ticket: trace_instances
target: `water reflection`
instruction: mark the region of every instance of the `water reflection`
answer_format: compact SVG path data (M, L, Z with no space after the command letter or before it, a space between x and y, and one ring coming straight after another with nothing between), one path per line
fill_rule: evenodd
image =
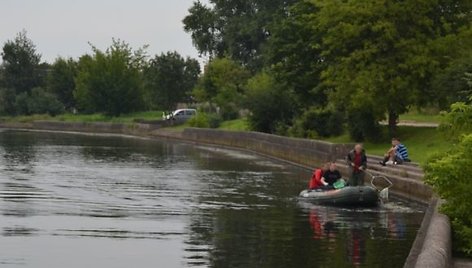
M2 242L0 246L0 263L14 267L202 267L397 267L403 263L421 220L422 210L398 203L377 209L361 210L334 208L299 204L295 198L309 175L307 171L280 164L257 156L224 149L124 138L6 131L0 133L0 153L16 156L7 160L2 156L0 170L0 226ZM23 152L30 155L21 160L13 161ZM21 169L28 165L28 173Z
M308 222L312 232L311 239L315 241L321 241L324 245L325 250L323 254L328 254L337 259L343 259L339 252L345 252L345 264L338 263L339 268L351 265L354 267L360 267L369 266L369 261L372 265L373 259L382 267L393 267L400 264L382 263L383 259L374 257L378 254L384 255L384 252L397 252L400 250L394 241L402 241L410 239L412 234L408 232L408 219L415 215L415 210L400 212L395 210L399 206L396 202L373 209L353 209L312 205L307 203L301 205L304 211L308 211ZM382 245L382 241L388 241L388 243ZM373 245L382 246L377 248Z
M2 155L2 160L0 163L0 167L9 172L15 175L16 179L22 179L26 177L20 174L27 174L33 172L36 153L35 148L37 141L34 137L26 132L17 132L5 131L0 133L0 155Z

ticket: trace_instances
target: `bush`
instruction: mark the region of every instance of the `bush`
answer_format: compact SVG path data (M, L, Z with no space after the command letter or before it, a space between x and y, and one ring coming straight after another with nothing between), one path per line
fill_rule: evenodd
M246 108L250 111L248 118L248 122L252 130L270 133L282 133L293 116L294 104L292 93L288 90L283 89L270 74L264 72L256 75L248 81L245 104Z
M472 134L463 136L460 143L449 152L436 157L429 161L425 169L426 174L425 179L428 184L432 185L439 195L448 201L441 207L443 212L449 216L452 224L454 244L455 249L472 257L472 200L469 195L472 191L472 185L469 174L472 174Z
M343 115L339 112L333 111L325 109L315 108L311 108L303 113L303 114L300 118L296 120L293 126L290 130L290 134L294 136L306 138L327 137L340 135L343 131Z
M354 140L358 142L368 140L374 142L379 141L382 137L382 132L372 108L370 107L358 107L360 108L355 108L348 111L348 118L347 125L350 137Z
M218 128L221 122L221 119L218 115L214 114L207 114L202 112L198 112L196 116L192 117L188 122L189 126L193 127L202 128Z
M65 110L63 105L57 99L54 95L50 93L45 91L41 88L33 88L30 94L24 92L16 96L15 105L15 109L17 114L23 115L40 114L49 114L53 116L59 114L64 113Z
M211 128L217 128L221 125L222 119L219 115L215 114L207 114L208 121L210 129Z
M13 89L1 88L0 89L0 115L4 114L9 115L13 115L15 112L15 105L14 107L15 99L15 92Z

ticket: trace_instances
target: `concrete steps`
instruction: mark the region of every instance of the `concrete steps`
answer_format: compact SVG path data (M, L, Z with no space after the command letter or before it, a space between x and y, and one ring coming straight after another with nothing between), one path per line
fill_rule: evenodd
M422 170L417 164L402 165L388 166L383 166L378 163L382 159L379 157L372 157L368 156L368 167L366 171L374 176L386 176L393 184L391 191L398 196L413 200L420 202L424 202L424 200L428 200L432 193L431 187L423 183L424 172ZM345 159L339 159L336 162L339 170L346 178L349 173L349 167ZM364 181L366 185L370 185L371 179L370 175L366 175ZM380 179L376 185L383 187L387 186L385 182L385 186L383 183Z

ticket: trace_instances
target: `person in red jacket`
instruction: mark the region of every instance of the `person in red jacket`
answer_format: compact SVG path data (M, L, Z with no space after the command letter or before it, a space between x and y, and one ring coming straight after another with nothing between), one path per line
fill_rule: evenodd
M325 183L322 179L324 172L326 172L329 168L329 163L326 163L320 168L314 170L313 173L312 178L310 179L308 188L309 190L313 190L319 188L321 188L326 185L326 181Z

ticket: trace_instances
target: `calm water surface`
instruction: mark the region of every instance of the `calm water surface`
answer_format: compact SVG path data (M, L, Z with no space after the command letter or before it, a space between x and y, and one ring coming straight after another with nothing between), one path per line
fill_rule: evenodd
M89 136L69 134L9 131L0 131L0 267L402 267L423 217L423 208L400 202L393 202L374 209L346 209L318 206L297 202L296 195L305 185L310 174L305 171L263 158L234 151L162 141L154 141L117 137Z

